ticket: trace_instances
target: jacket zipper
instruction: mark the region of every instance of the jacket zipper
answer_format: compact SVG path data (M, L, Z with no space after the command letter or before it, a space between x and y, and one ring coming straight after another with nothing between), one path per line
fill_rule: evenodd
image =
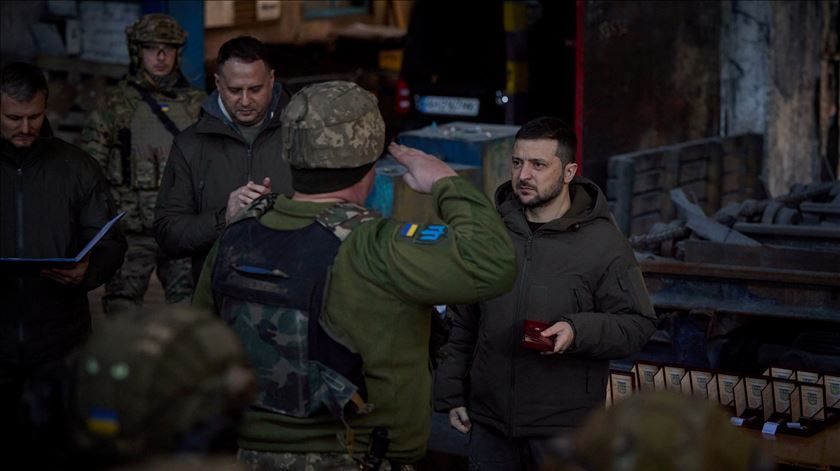
M518 330L517 326L520 324L523 300L524 288L527 284L528 266L531 259L532 245L534 237L532 232L528 238L525 247L525 255L522 267L520 273L519 285L517 288L517 297L516 310L514 316L514 327L511 331L512 335L511 343L513 346L514 355L511 355L510 372L510 389L511 397L508 421L508 438L512 437L514 425L513 421L515 406L515 370L514 366L516 347L518 344L516 334Z
M16 223L17 227L16 234L16 254L19 258L24 256L24 229L23 224L24 220L23 215L23 170L20 166L16 172ZM18 320L18 341L23 344L24 338L24 330L21 316ZM19 292L23 292L23 277L18 277L18 286Z
M17 225L16 238L16 252L18 257L23 257L24 247L23 209L23 194L22 190L23 170L21 166L16 172L17 181L16 196L16 221Z
M252 181L252 166L253 168L252 161L252 144L248 144L247 147L247 177L246 182L248 181Z

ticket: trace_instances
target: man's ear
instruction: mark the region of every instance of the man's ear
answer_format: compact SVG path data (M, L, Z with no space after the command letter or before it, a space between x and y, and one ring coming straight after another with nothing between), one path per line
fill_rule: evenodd
M220 90L220 77L219 73L215 73L214 75L216 88L218 90Z
M570 183L576 174L578 169L578 163L570 163L565 166L564 170L563 179L566 184Z
M270 75L270 83L274 83L275 81L275 74L273 69L271 69L270 72L269 77Z

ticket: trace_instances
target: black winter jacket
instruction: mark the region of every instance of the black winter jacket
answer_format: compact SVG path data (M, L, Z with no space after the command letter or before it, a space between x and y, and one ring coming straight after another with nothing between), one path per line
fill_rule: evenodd
M459 307L435 382L435 408L440 411L466 405L471 420L499 431L509 437L550 436L578 425L591 410L604 404L610 359L622 358L640 350L655 330L656 317L648 297L640 271L628 242L613 224L604 196L594 183L578 176L570 183L571 207L564 217L548 222L532 233L526 220L523 208L513 193L510 181L502 186L496 192L497 206L508 229L517 252L519 275L512 292L477 305ZM568 321L574 329L574 343L565 353L547 355L519 346L525 319L549 322Z
M266 116L267 121L251 145L246 142L234 125L223 113L218 103L218 91L213 92L204 102L200 119L175 137L164 172L155 210L154 231L157 242L166 253L175 258L191 256L194 280L197 280L208 252L225 227L225 213L229 193L251 180L259 184L265 176L272 178L272 192L292 195L290 170L288 164L281 156L280 114L290 98L280 84L275 84L272 106L273 116Z
M79 148L54 137L45 123L38 138L29 149L18 149L6 139L0 140L0 257L50 258L75 256L115 213L108 185L97 162ZM122 264L126 246L125 239L117 225L91 251L88 270L80 286L65 285L39 276L39 270L0 268L0 372L15 365L28 366L60 358L83 340L91 328L87 292L108 280Z

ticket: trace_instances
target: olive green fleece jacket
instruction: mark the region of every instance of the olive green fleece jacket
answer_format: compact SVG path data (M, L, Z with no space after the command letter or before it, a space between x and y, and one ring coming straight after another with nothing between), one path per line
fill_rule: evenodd
M424 454L430 429L431 381L428 353L431 305L469 303L492 298L510 290L516 276L515 253L507 232L494 208L480 191L460 177L446 177L435 183L432 192L438 215L446 225L446 231L436 241L422 240L425 223L413 221L419 226L411 232L411 223L379 218L357 227L341 245L332 270L322 322L331 334L361 354L369 400L375 407L370 414L352 418L349 422L357 439L353 450L364 452L373 426L385 426L390 434L389 458L408 463L419 460ZM344 452L336 436L343 428L331 415L303 419L272 413L253 410L247 412L240 434L240 446L245 449L280 452ZM279 230L295 230L309 225L330 203L299 202L280 196L273 207L259 221L267 227ZM215 245L206 262L198 284L193 303L200 308L214 310L210 276L216 256Z

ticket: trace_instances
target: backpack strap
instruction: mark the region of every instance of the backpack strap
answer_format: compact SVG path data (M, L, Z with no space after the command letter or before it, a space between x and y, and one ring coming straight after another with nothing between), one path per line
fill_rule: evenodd
M148 89L147 89L131 81L130 85L137 90L143 100L165 128L174 138L180 131L177 126L161 109L159 104L151 95Z
M371 221L380 217L380 213L352 203L339 203L328 208L323 211L316 217L316 221L335 235L342 242L349 236L352 230L364 223Z

